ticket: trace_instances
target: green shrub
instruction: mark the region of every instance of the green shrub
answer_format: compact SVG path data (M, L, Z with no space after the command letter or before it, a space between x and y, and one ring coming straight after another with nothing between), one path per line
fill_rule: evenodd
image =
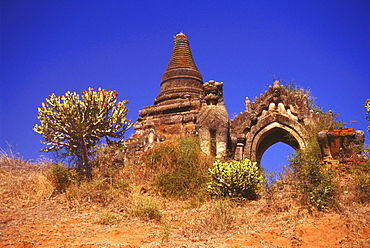
M61 163L58 163L54 164L49 174L51 181L52 181L57 192L60 193L64 192L71 184L72 183L80 182L82 180L82 176L76 169L67 167Z
M42 143L47 146L41 150L46 152L55 151L59 151L62 157L70 157L75 161L78 168L88 179L92 178L91 172L92 170L91 158L95 156L95 148L100 142L103 137L108 144L113 143L123 144L123 138L126 131L131 127L132 123L125 118L128 110L125 105L127 101L117 102L118 92L101 89L96 90L89 88L80 95L75 92L68 91L64 95L56 96L53 92L41 105L38 109L38 117L40 125L36 124L33 130L42 135L43 139Z
M119 160L117 158L118 151L111 147L105 147L97 154L100 156L93 161L95 165L91 173L92 177L88 181L78 169L74 167L72 168L66 166L61 163L53 164L53 166L48 173L48 177L54 187L54 193L64 193L68 202L70 208L81 207L84 203L99 204L105 206L112 204L118 204L126 198L130 190L130 181L124 177L126 177L123 163Z
M205 186L208 178L207 171L211 162L206 155L202 153L198 141L195 137L188 136L172 140L168 140L157 145L146 152L142 158L153 176L155 186L163 196L170 197L175 197L183 199L198 194Z
M242 161L236 161L226 162L216 161L214 164L214 168L209 170L211 178L211 182L207 184L208 191L215 196L230 197L241 197L251 199L256 199L258 191L262 185L263 181L263 175L261 171L256 162L252 162L246 159Z
M94 169L93 173L93 177L101 177L114 179L118 177L125 167L124 160L125 160L124 155L123 147L119 145L115 144L108 145L103 145L96 148L96 157L92 162Z
M87 202L92 203L97 203L106 206L110 204L116 204L124 198L128 196L129 190L129 182L123 179L121 183L113 184L109 178L94 178L90 180L82 180L77 184L75 183L70 185L66 191L66 195L70 203L77 202L79 204Z
M368 174L363 174L358 176L358 183L356 186L356 188L359 200L362 203L370 202L370 175Z
M346 124L337 120L338 116L331 113L324 112L322 108L315 104L309 91L293 86L289 86L297 96L306 96L309 100L309 108L314 111L315 115L314 116L315 120L311 123L304 125L305 133L305 139L306 147L292 155L290 159L290 167L293 171L292 180L296 180L294 184L300 196L301 203L307 207L316 209L322 211L334 207L335 203L335 197L337 186L335 178L336 172L331 166L325 166L322 156L320 145L318 139L318 132L325 130L330 130L343 127Z
M370 202L370 158L366 158L364 162L363 163L359 163L355 165L352 171L352 175L354 179L356 193L357 195L357 200L361 203L365 203Z
M298 185L301 198L303 204L316 208L318 210L325 210L329 208L333 207L334 201L335 188L334 173L333 168L329 167L325 167L323 162L319 154L312 151L308 150L299 152L291 158L291 165L295 173L296 179L299 181Z
M118 220L119 220L119 216L111 212L104 212L100 214L97 223L104 225L112 225L117 224Z
M133 217L135 217L148 220L147 219L151 220L151 219L159 221L162 217L162 213L157 203L151 199L147 197L139 197L135 199L134 199L131 206L131 210L130 212Z

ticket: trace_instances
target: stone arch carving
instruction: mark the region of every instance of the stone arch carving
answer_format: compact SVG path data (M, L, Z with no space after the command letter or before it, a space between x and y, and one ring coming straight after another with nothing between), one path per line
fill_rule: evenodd
M278 142L282 142L291 146L295 149L305 149L307 136L304 125L308 125L316 120L317 116L313 111L308 108L308 103L307 96L296 94L287 90L276 80L273 85L263 94L256 98L254 102L250 102L246 97L246 111L233 119L230 123L230 130L232 145L232 149L235 159L240 160L247 158L255 161L260 162L262 156L266 149Z
M256 134L251 133L247 138L246 143L247 144L244 149L244 153L243 157L247 157L254 161L260 162L263 154L269 147L276 143L281 142L291 146L295 149L304 149L306 145L302 136L297 130L297 129L285 124L283 124L280 122L274 122L265 126L256 132Z
M223 89L223 83L219 83L212 80L204 84L202 75L195 65L187 36L181 33L175 37L171 58L168 65L163 74L159 93L155 99L153 105L145 107L139 111L139 117L134 126L135 132L130 139L126 141L127 151L134 151L132 156L136 156L157 144L167 139L180 134L198 135L202 150L209 154L214 154L218 158L224 158L230 154L237 160L247 158L258 162L265 150L273 144L280 141L286 143L296 149L302 149L306 148L307 137L304 127L318 120L318 114L309 109L307 96L287 89L277 81L251 103L247 97L245 102L246 110L230 122L224 102ZM335 163L331 160L341 159L346 156L346 162L352 153L345 154L347 144L352 141L357 145L364 145L364 133L350 128L337 130L322 130L317 137L321 147L323 158L330 163Z

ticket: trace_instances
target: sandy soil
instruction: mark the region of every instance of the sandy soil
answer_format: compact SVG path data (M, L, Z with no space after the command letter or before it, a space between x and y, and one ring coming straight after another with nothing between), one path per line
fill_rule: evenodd
M236 225L230 225L225 229L212 227L212 218L209 214L211 202L198 208L185 208L187 202L162 200L162 211L164 215L162 221L144 220L132 217L124 205L108 210L115 215L114 223L108 224L102 224L102 213L107 210L100 206L83 206L77 209L68 207L65 202L57 197L49 199L34 205L21 207L13 206L0 206L0 247L79 247L83 248L92 247L370 247L370 207L359 206L356 211L336 213L317 213L313 215L301 210L278 213L266 213L264 205L257 201L244 204L239 210L239 217L235 221Z

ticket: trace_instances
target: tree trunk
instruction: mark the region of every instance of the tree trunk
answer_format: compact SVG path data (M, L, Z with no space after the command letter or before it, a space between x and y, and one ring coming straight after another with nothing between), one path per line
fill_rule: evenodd
M83 144L82 149L82 165L84 173L87 179L90 180L92 179L91 167L89 161L88 150L86 142L84 138L83 137L82 144Z

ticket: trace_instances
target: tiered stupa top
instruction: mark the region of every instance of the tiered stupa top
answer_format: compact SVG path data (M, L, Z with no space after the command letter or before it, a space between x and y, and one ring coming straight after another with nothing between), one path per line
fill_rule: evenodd
M168 65L162 77L161 87L160 92L157 96L154 102L155 105L159 104L162 105L169 100L189 98L200 98L202 91L202 87L203 81L202 76L195 64L193 58L190 48L188 39L186 35L181 33L175 36L173 51Z

